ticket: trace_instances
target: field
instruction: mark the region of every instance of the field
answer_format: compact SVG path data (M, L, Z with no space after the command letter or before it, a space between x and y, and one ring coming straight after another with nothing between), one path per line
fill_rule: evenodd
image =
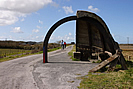
M124 51L122 52L127 62L128 70L117 70L110 72L104 71L106 72L101 73L101 72L92 73L88 73L88 75L81 77L77 78L82 80L79 87L77 88L82 89L132 89L133 87L133 46L129 45L131 46L127 45L120 45L120 48ZM116 69L118 68L118 69L122 66L118 65L117 64Z
M120 45L120 47L123 51L122 52L126 60L133 61L133 45Z
M119 45L121 49L126 50L133 50L133 45L128 44L130 45L127 44L123 45L125 44L121 44Z
M34 54L40 54L44 52L39 49L38 50L36 49L31 50L19 49L0 49L0 62L11 60L15 58L21 57ZM55 47L57 48L52 47L51 49L48 49L48 52L54 51L59 49L62 47Z
M7 57L7 56L11 56L20 55L26 53L30 53L32 51L30 50L18 49L0 49L0 58Z

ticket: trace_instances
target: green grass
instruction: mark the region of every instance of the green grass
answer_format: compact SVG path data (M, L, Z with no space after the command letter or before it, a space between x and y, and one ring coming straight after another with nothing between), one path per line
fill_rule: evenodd
M125 70L123 70L118 72L104 73L90 73L84 77L81 78L82 80L79 87L77 88L82 89L132 89L133 87L133 68L131 69L123 71Z
M33 50L29 50L19 49L0 49L0 56L8 56L13 55L26 53L29 53Z
M72 57L69 58L72 59L74 61L80 61L80 59L77 59L73 57L73 52L76 52L76 46L74 45L72 50L67 54Z
M8 61L16 58L15 58L24 57L24 56L33 55L33 54L40 54L43 53L43 51L37 52L37 53L30 53L31 52L31 50L20 50L18 51L18 49L0 49L1 52L2 53L3 50L3 54L4 52L7 52L6 54L8 54L7 57L4 57L4 58L0 58L0 62ZM58 48L48 49L48 52L54 51L62 48L61 47L57 47ZM8 50L12 50L12 52ZM17 55L17 54L21 54L21 55ZM11 52L10 54L9 52ZM27 53L26 55L25 53ZM13 52L13 51L15 51ZM9 51L9 52L8 52ZM13 55L13 56L12 56Z
M94 73L87 73L89 74L83 77L79 77L78 79L82 79L82 80L79 87L77 88L82 89L132 89L133 87L133 62L131 61L127 61L128 70L121 70L117 71L119 70L113 72L105 73L98 72ZM117 69L121 68L121 66L119 65L117 65L116 68Z
M62 48L60 47L56 47L58 48L48 49L48 52L54 51Z
M18 56L13 56L5 57L0 59L0 62L8 61L16 58L27 56L28 55L19 55L21 56L16 55Z
M103 61L100 60L95 61L97 62L93 61L92 63L101 63Z

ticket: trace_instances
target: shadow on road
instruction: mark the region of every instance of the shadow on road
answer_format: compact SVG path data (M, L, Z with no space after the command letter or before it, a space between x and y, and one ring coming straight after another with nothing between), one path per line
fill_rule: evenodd
M54 63L59 64L63 63L64 64L93 64L87 61L84 62L48 62L50 63Z

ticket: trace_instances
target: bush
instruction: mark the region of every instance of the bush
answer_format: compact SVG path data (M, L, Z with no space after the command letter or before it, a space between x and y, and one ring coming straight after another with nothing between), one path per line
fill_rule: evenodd
M31 54L32 53L37 53L39 51L37 50L32 50Z
M2 58L4 57L0 55L0 58Z

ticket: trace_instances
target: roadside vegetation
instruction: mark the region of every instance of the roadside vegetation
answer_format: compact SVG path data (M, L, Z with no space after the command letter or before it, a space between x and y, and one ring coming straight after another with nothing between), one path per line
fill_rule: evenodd
M72 50L67 54L72 57L69 58L72 59L74 61L80 61L80 59L77 59L73 57L73 52L76 52L76 46L74 45Z
M43 53L43 43L41 42L38 43L34 42L25 42L19 41L21 42L16 41L18 42L14 41L0 41L0 62L11 60L15 58L23 57L24 56L36 54L40 54ZM48 46L48 52L54 51L59 49L61 48L59 43L49 43Z
M107 73L90 73L87 75L81 78L82 80L80 84L79 89L132 89L133 87L133 69L128 69L130 70L124 70L126 71L120 70L122 71Z
M108 73L104 72L105 73L98 72L94 73L90 73L87 75L83 77L78 78L78 79L82 79L82 80L79 87L77 88L82 89L132 89L133 87L133 62L129 61L128 62L128 70L121 70Z
M79 87L77 88L82 89L132 89L133 87L133 48L132 50L133 46L131 48L127 47L124 46L124 50L122 46L122 48L123 52L122 52L127 62L128 70L120 70L121 66L122 65L117 65L114 71L110 72L109 72L105 70L104 72L100 72L90 73L89 71L88 75L81 77L79 77L77 78L82 80Z
M48 49L48 52L54 51L62 48L60 47L56 47L58 48Z

